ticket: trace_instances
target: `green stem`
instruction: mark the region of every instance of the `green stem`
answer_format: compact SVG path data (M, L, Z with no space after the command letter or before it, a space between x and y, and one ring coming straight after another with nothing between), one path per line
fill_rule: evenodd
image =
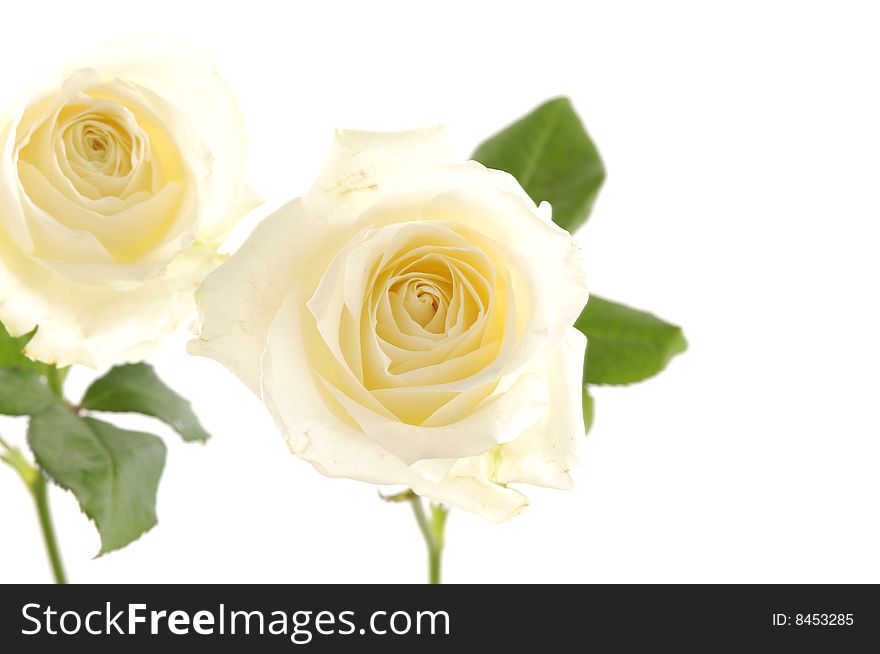
M54 366L49 366L46 372L46 378L48 386L55 396L60 399L64 399L63 387L70 367L58 368Z
M445 526L448 515L448 509L436 503L430 506L431 513L430 520L426 515L421 498L414 494L410 498L410 503L417 523L426 543L428 554L429 584L439 584L441 579L441 569L442 555L445 542Z
M44 542L55 582L59 584L66 584L67 580L61 557L59 546L49 506L48 491L46 477L40 469L30 464L18 449L12 447L0 437L0 445L5 451L0 454L0 459L12 466L19 474L31 494L34 501ZM63 386L70 368L58 368L54 366L48 366L45 373L47 384L54 395L64 401Z
M18 448L13 447L0 436L0 445L3 449L0 453L0 459L12 467L18 474L34 500L43 537L53 574L56 583L61 584L67 583L49 507L47 481L42 472L30 463Z
M66 584L67 582L48 502L48 490L45 476L39 470L31 486L31 490L37 509L41 529L45 545L50 562L55 582L59 584Z
M31 490L37 509L41 530L55 581L58 584L66 584L67 580L61 557L60 552L48 501L48 489L45 475L38 469L31 485ZM46 373L47 382L50 389L58 399L65 401L64 392L64 384L70 369L69 367L59 368L55 366L49 366Z

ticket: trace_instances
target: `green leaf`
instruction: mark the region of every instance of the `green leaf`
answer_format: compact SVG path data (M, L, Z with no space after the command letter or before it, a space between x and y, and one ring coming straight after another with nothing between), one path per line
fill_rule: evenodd
M588 388L585 384L582 389L582 396L583 416L585 429L585 433L589 435L594 419L594 400L592 396L589 392Z
M49 365L29 359L23 354L23 350L37 332L36 328L27 334L13 338L0 322L0 368L12 368L29 371L45 375L50 367Z
M649 313L625 306L591 294L587 305L574 325L588 337L587 355L585 359L584 382L595 384L626 384L640 381L659 373L674 356L686 350L687 343L680 327L666 322Z
M0 414L19 416L24 415L33 415L41 412L58 401L52 391L41 376L25 370L13 368L0 368Z
M177 431L185 441L205 441L210 437L193 412L189 402L167 387L158 377L149 364L140 363L115 366L103 377L93 382L86 392L81 403L82 407L90 410L116 412L134 412L156 417Z
M599 154L568 98L560 97L546 102L532 112L482 143L475 151L471 158L488 167L505 171L513 175L536 204L546 200L552 205L553 221L573 234L587 220L598 192L605 178L605 170Z
M53 407L31 418L28 434L28 440L38 464L59 486L73 492L86 515L94 522L100 534L102 546L99 555L125 547L157 523L155 507L157 489L165 460L165 447L161 439L151 434L124 430L95 419L78 417L70 411L59 407Z

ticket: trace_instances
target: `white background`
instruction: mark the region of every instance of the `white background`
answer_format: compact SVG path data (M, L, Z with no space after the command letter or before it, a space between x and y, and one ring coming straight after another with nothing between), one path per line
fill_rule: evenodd
M264 213L308 186L323 160L333 126L397 129L444 122L462 159L483 138L552 95L571 96L604 156L609 175L590 222L577 238L586 251L592 290L657 313L685 326L691 349L658 378L633 387L596 389L597 415L573 492L531 490L532 505L518 518L496 527L458 510L449 519L445 579L450 582L880 582L878 398L878 221L880 217L880 22L870 3L479 2L349 2L128 3L79 1L62 3L14 2L5 7L0 42L0 95L12 94L41 69L64 63L72 54L134 29L172 33L215 51L224 75L237 91L252 134L252 175L269 204L244 221L229 245L235 248ZM371 485L325 478L290 455L260 402L217 363L185 355L183 332L151 359L165 379L190 399L214 437L206 447L182 444L167 430L135 417L126 424L161 431L169 443L168 465L159 492L160 525L126 550L94 560L99 538L70 495L55 489L51 496L71 579L80 582L186 581L355 582L422 581L424 550L407 507L382 504ZM0 581L48 581L49 575L30 499L10 469L0 469ZM91 376L84 370L73 373L69 391L79 394ZM3 435L21 444L21 430L4 420Z

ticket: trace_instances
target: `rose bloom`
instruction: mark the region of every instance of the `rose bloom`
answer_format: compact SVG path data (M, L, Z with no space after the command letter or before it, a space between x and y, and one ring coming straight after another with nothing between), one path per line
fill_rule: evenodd
M194 312L193 291L204 275L221 260L215 250L233 223L257 202L244 183L245 134L235 100L208 57L164 40L145 37L112 43L74 66L37 84L0 117L0 320L14 336L39 328L25 350L29 357L64 366L78 362L96 368L117 360L140 360L156 342Z
M518 513L529 500L507 484L518 482L556 488L570 488L569 472L578 442L584 437L581 381L586 338L572 326L588 298L581 257L570 235L551 221L548 204L537 208L511 175L472 162L450 164L441 127L400 133L338 132L329 161L309 194L288 204L261 223L239 251L209 276L196 294L201 318L199 338L190 344L191 352L215 358L237 374L267 405L293 452L324 474L380 484L404 484L420 495L500 522Z

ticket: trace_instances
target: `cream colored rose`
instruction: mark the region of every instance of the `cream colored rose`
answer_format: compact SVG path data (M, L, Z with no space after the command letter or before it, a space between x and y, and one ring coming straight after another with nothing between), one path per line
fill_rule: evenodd
M568 489L569 471L578 441L584 436L580 385L586 338L572 326L588 298L580 255L569 234L551 222L547 205L538 209L510 175L471 162L450 165L441 128L401 133L340 132L326 167L308 196L292 202L261 223L240 251L208 277L196 295L201 317L200 338L191 343L191 352L216 358L240 377L266 403L294 452L324 474L382 484L404 484L423 496L500 521L515 515L528 499L507 484L516 482Z
M147 37L112 43L74 67L36 86L0 119L0 319L14 335L39 328L25 352L33 358L61 365L80 363L96 368L119 360L140 360L160 338L193 313L192 293L205 274L220 261L215 249L235 221L257 202L244 183L245 138L243 124L231 91L217 74L209 58L168 41Z

